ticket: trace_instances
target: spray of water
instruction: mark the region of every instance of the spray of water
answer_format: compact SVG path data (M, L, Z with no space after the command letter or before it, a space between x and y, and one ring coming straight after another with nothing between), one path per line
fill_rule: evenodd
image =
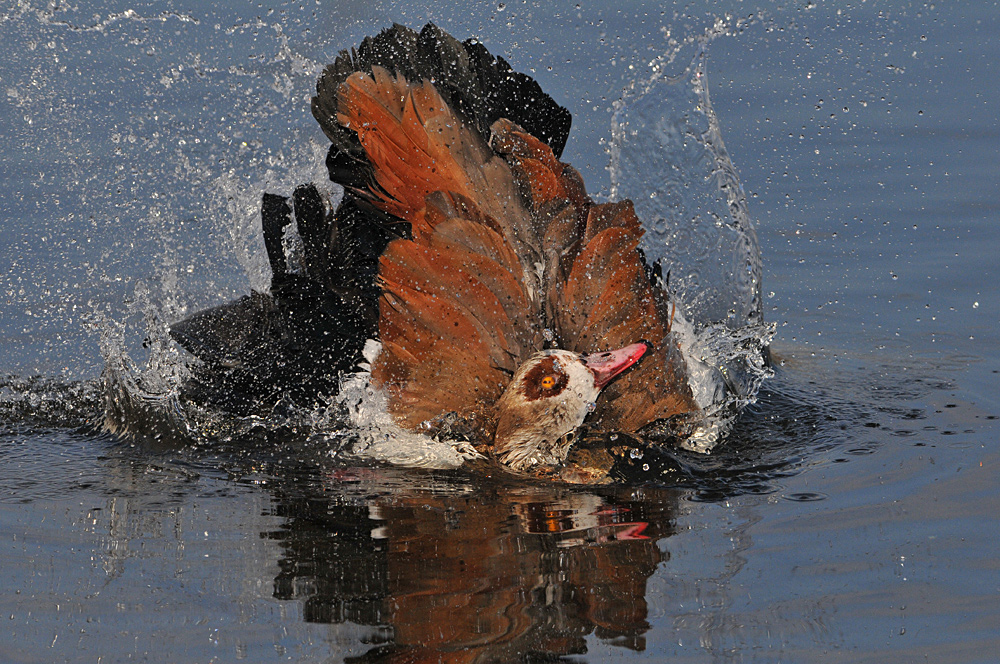
M761 317L761 260L743 189L726 150L708 95L704 56L712 40L746 26L719 21L707 34L670 45L669 51L651 65L650 75L635 81L617 104L612 126L611 161L612 197L632 199L647 231L642 249L649 261L658 264L679 305L674 328L688 361L694 393L708 417L685 447L707 453L723 438L743 407L752 401L769 371L764 360L773 329ZM159 289L138 283L125 321L104 318L99 324L106 369L104 373L106 426L116 431L191 439L236 438L258 429L292 431L303 438L329 445L335 453L425 467L452 467L469 456L469 451L396 429L361 374L347 379L339 396L325 406L308 412L279 412L268 418L239 418L208 412L182 399L181 388L191 360L170 341L167 323L181 317L188 310L177 294L176 265L162 265ZM300 147L292 147L259 178L223 172L210 182L225 250L235 256L253 290L264 291L271 278L259 230L259 196L262 191L290 192L299 182L327 182L322 162L325 146L305 140ZM133 361L125 341L138 327L145 338L145 361ZM690 58L680 74L667 75L669 69ZM327 193L334 201L340 193L331 190Z
M659 265L681 311L674 327L686 356L696 398L708 416L704 425L684 444L688 449L706 453L728 432L740 410L754 399L762 380L771 374L763 358L775 328L762 320L760 250L738 174L727 152L709 97L705 57L712 40L741 31L757 18L731 22L720 19L706 33L671 43L667 52L651 64L649 77L634 81L616 105L612 123L611 164L612 198L632 200L646 231L641 248L649 261ZM677 63L688 63L676 74Z

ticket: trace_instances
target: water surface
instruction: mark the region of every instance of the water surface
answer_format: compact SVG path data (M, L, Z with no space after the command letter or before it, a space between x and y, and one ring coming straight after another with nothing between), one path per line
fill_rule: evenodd
M405 661L536 661L563 655L572 661L869 662L900 661L991 662L1000 650L998 375L997 247L1000 223L996 70L1000 13L995 3L685 4L435 3L425 10L385 2L238 7L190 1L70 7L22 3L0 7L0 189L0 560L0 616L9 625L0 652L3 661ZM154 333L173 320L266 284L254 210L260 193L322 177L323 145L307 109L316 73L338 51L394 20L415 26L432 19L457 36L477 35L574 112L574 127L564 158L580 169L591 190L611 196L613 184L643 179L609 173L614 103L680 40L712 30L719 18L726 23L708 49L708 83L724 140L741 178L763 253L763 318L776 324L776 370L725 445L710 455L646 452L630 461L616 487L582 488L504 481L460 471L430 472L337 463L324 441L266 428L191 446L154 434L130 441L101 432L101 371L109 354L138 373L174 357Z

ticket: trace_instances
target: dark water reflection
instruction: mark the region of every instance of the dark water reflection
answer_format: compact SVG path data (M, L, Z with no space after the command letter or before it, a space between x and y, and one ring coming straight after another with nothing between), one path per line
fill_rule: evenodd
M108 437L65 433L22 440L11 430L0 443L6 466L0 480L4 500L30 505L24 517L56 510L55 530L21 521L13 512L1 509L0 531L12 534L16 547L39 547L8 570L24 581L7 583L17 591L5 604L29 641L39 636L20 619L45 610L48 596L106 619L128 606L136 615L117 623L125 631L144 614L169 615L173 605L193 621L234 592L233 585L257 586L257 592L294 608L303 624L367 627L360 656L345 661L382 662L508 662L586 653L588 635L616 647L645 651L649 619L646 583L670 557L667 551L681 491L667 488L611 486L589 491L566 486L384 468L320 467L309 450L278 465L213 450L165 450ZM50 575L45 559L66 565L64 544L90 554L91 564ZM167 644L171 657L201 651L189 633ZM79 641L102 653L128 654L133 646L98 644L81 635ZM196 593L198 606L182 607L185 583ZM56 585L38 595L37 581L47 577ZM8 646L0 654L16 660L19 651ZM66 639L77 636L45 621ZM79 480L65 483L68 464ZM40 444L48 461L38 466ZM154 632L145 637L154 642L163 635ZM18 470L35 476L17 480ZM152 585L132 583L148 577Z
M540 486L465 487L454 493L419 491L372 500L361 506L315 497L277 497L276 513L287 518L283 527L266 535L281 543L280 573L274 581L275 598L303 600L303 618L309 622L336 623L347 621L382 628L374 648L358 661L517 661L533 654L552 656L585 653L587 634L635 650L644 650L647 628L646 582L669 556L664 549L671 532L677 493L669 490L609 490L599 493ZM359 481L348 471L335 473L332 482Z

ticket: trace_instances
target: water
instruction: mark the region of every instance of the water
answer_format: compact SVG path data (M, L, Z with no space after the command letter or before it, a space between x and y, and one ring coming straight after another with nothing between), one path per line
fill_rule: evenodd
M393 4L334 4L245 8L190 2L104 5L92 8L21 4L0 9L1 104L0 383L0 615L9 626L0 654L3 661L335 661L443 654L444 661L511 661L546 653L588 661L995 661L1000 604L998 450L996 245L998 238L997 5L986 3L841 5L652 4L434 4L425 10ZM252 215L261 189L286 190L323 172L308 103L317 70L339 50L393 20L417 26L430 18L457 36L476 34L575 113L566 155L599 194L650 180L608 173L615 101L654 78L650 66L693 35L721 32L708 46L707 81L726 150L737 169L764 256L760 298L765 322L775 323L775 371L725 444L710 455L632 449L621 486L584 489L503 483L460 472L344 467L327 456L332 441L303 434L299 422L219 431L213 442L193 445L171 439L175 421L149 422L148 436L126 441L101 432L105 356L115 358L133 375L170 383L175 360L161 338L166 323L267 282Z

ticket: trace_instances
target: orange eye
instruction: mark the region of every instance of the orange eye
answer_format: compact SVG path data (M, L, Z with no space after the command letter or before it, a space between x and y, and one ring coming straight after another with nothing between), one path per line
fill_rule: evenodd
M541 379L540 383L540 387L547 390L551 389L555 387L557 382L555 377L551 375L547 375Z

